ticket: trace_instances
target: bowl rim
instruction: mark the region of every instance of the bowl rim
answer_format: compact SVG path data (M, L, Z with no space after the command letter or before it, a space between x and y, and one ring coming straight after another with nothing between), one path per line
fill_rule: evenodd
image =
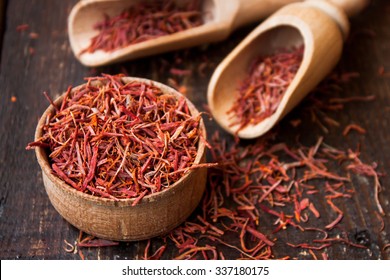
M138 207L170 195L173 192L182 186L192 173L199 168L186 170L181 178L168 187L158 192L145 195L136 205L132 206L132 204L139 196L134 198L116 199L100 197L85 193L75 189L54 174L50 165L47 153L43 147L37 146L35 149L37 160L42 170L55 187L60 188L69 195L78 197L88 202L93 203L118 206L123 207L131 206L132 207ZM199 112L193 103L185 96L173 88L159 82L152 80L143 78L126 76L122 76L121 80L126 83L133 82L140 82L157 87L165 94L173 95L177 98L184 97L188 106L192 116L199 114ZM55 109L53 105L50 105L44 112L39 120L36 128L34 137L36 142L42 135L42 129L50 113L52 113ZM204 141L199 140L197 152L193 164L199 164L205 157L205 152L206 146ZM201 118L199 124L202 132L202 136L206 139L206 130L203 118ZM66 93L66 91L53 102L55 105L59 105L62 101ZM72 92L86 85L88 83L84 83L70 89ZM198 169L204 168L203 166Z

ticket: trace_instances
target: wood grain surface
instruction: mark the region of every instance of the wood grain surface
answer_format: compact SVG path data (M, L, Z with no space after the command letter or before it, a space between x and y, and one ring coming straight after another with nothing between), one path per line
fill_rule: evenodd
M2 43L3 35L5 20L4 16L5 8L5 2L4 0L0 0L0 52L2 48Z
M0 259L80 259L79 254L66 253L64 239L73 244L80 232L64 220L51 205L43 186L42 177L34 152L25 150L27 143L33 140L36 123L48 105L41 92L47 91L52 98L58 97L70 85L83 84L83 77L105 73L114 74L124 72L131 76L149 78L169 85L173 75L166 70L173 65L183 69L192 69L193 75L180 78L180 83L187 87L187 96L200 110L204 109L208 82L215 67L256 25L248 26L237 31L223 42L201 46L178 52L160 55L96 69L85 68L75 59L69 45L66 26L67 17L76 0L68 1L36 0L27 1L13 0L6 3L4 33L1 49L0 91ZM319 135L324 135L327 144L343 149L360 147L361 157L366 163L378 163L378 172L389 173L390 166L390 75L378 76L378 69L383 66L385 71L390 72L390 2L386 0L374 0L365 11L353 19L351 34L337 69L341 72L358 72L359 76L344 86L343 97L375 95L375 100L368 102L356 102L345 104L344 110L332 112L331 117L340 123L340 127L330 127L326 134L316 123L309 120L295 128L290 122L298 118L309 118L305 113L312 104L309 98L289 114L273 131L278 131L278 139L290 143L299 141L305 144L314 144ZM381 177L382 187L379 198L385 212L383 231L377 213L371 181L354 182L355 197L342 207L346 214L343 220L343 224L353 242L364 241L367 249L354 248L343 244L332 246L327 252L330 259L390 259L390 250L383 247L390 242L390 175ZM89 259L142 259L146 241L123 243L114 247L84 249L84 256ZM343 129L350 123L357 123L368 131L363 136L353 132L346 137L342 135ZM210 135L218 129L227 141L232 142L233 138L221 130L214 121L205 120ZM275 247L273 252L276 258L292 254L297 250L289 247ZM175 251L172 244L163 255L164 260L172 258ZM200 64L206 60L210 62L202 75L197 70ZM28 24L29 29L23 32L16 32L17 25ZM233 258L231 251L220 248L226 258ZM299 258L311 259L310 255L300 254ZM38 33L38 38L31 38L30 32ZM292 233L284 230L282 237ZM159 248L157 243L152 246L152 250ZM185 59L177 65L179 57ZM296 240L296 236L289 236L290 240Z

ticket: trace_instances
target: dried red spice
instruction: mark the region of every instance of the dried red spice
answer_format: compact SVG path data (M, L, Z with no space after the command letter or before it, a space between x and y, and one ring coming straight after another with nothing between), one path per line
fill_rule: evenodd
M29 29L29 25L27 24L21 24L17 26L16 29L17 32L21 32L25 31Z
M163 237L151 239L145 242L144 259L172 258L185 259L225 259L225 254L229 254L229 259L285 259L301 257L300 253L304 252L308 253L306 257L329 259L328 249L338 244L359 249L366 249L364 245L357 243L348 236L343 218L348 215L342 207L355 198L353 182L363 176L373 182L372 187L377 208L376 214L383 230L383 211L379 198L381 174L377 171L377 163L367 164L360 159L360 153L351 149L338 149L327 144L325 138L319 136L317 142L307 146L276 141L277 134L269 134L252 143L228 141L215 132L210 142L211 161L219 164L208 170L208 187L195 215ZM332 121L323 121L327 118L331 120L329 112L342 110L347 102L372 101L375 96L358 96L335 98L333 94L341 91L340 84L350 81L345 77L354 77L358 75L347 75L333 76L318 87L315 92L327 97L323 101L316 96L309 96L310 105L305 109L315 113L317 123L338 127ZM289 256L276 255L282 247L295 248L297 254ZM381 250L386 251L390 245L385 245ZM164 254L169 246L169 255Z
M238 126L238 131L249 125L253 125L259 123L273 114L274 114L278 107L286 90L290 84L299 68L303 57L304 48L302 47L294 47L286 50L282 49L270 55L260 57L254 60L249 69L249 74L242 82L239 87L233 104L227 113L230 115L231 122L229 126Z
M178 259L198 259L223 258L217 248L225 246L234 252L229 253L237 259L268 259L275 258L272 252L274 246L289 246L298 250L306 250L316 259L315 251L320 251L322 258L329 259L325 249L339 243L362 249L367 247L350 240L341 225L344 214L339 205L347 203L349 199L353 199L354 191L351 181L356 175L371 177L376 181L380 175L375 172L375 166L363 164L358 158L358 154L351 151L341 151L327 145L321 136L314 145L307 147L300 145L295 146L284 143L275 143L272 137L258 139L255 143L247 145L240 143L227 144L216 132L211 141L213 161L219 163L216 167L208 169L208 187L199 207L200 214L196 220L189 220L169 233L167 237L177 248ZM285 230L296 230L297 234L304 235L310 232L317 233L306 238L304 243L294 243L278 239L278 233ZM380 204L378 204L378 212L383 214ZM277 256L283 260L291 256ZM318 206L314 206L314 201L320 202ZM322 205L329 205L325 210ZM163 242L168 246L168 240ZM237 239L237 243L230 241Z
M366 132L366 130L360 126L356 124L348 124L350 125L346 126L343 132L343 135L346 136L348 135L351 130L354 130L361 134L365 134Z
M94 28L99 33L91 39L91 44L80 53L92 53L98 50L109 52L134 44L183 31L203 24L200 1L194 0L180 2L169 0L162 0L164 1L137 2L127 9L123 10L119 15L111 17L106 14L104 20L95 24Z
M172 75L181 76L188 76L192 74L192 71L190 70L180 69L176 68L172 68L171 67L170 72Z
M54 174L79 191L97 196L113 199L137 198L132 205L137 204L145 195L166 189L184 175L189 169L206 166L193 164L200 141L204 141L200 127L201 113L193 117L184 97L180 98L163 93L158 87L137 81L126 83L121 79L121 75L114 76L104 75L100 77L87 78L87 83L74 89L69 87L61 103L50 102L56 110L48 119L42 129L43 133L41 138L27 146L27 150L39 146L48 149L48 154Z
M34 55L36 51L35 52L35 48L31 47L29 47L28 50L29 55Z
M39 38L39 34L35 32L30 32L29 34L29 38L34 39L35 39Z
M342 218L344 214L339 205L345 204L354 197L354 190L351 181L358 176L372 177L374 181L373 187L378 216L384 215L378 196L380 189L379 177L382 176L375 170L377 166L363 163L359 158L359 153L348 150L339 150L324 143L324 139L320 137L314 145L307 147L301 145L293 146L282 143L275 143L272 137L259 139L253 144L234 143L229 144L216 133L210 143L213 161L220 163L216 167L208 170L209 185L205 196L199 207L203 216L201 223L190 221L172 231L169 236L183 257L184 252L191 250L191 254L184 255L186 259L194 259L205 258L203 254L195 254L193 248L204 248L205 243L217 247L223 245L237 252L236 258L230 253L231 258L246 259L265 259L276 258L272 253L274 246L289 246L309 252L320 251L323 259L329 259L328 254L324 250L338 243L357 248L365 249L364 245L358 244L349 239L343 228ZM288 240L284 242L278 239L278 231L295 230L302 236L307 232L319 232L314 238L306 238L306 243L294 244ZM331 98L331 103L322 103L321 110L342 110L343 106L332 107L332 104L344 104L349 102L374 100L374 96L362 97ZM249 225L267 239L257 239L247 231L243 234L242 229ZM335 87L322 84L318 90L323 91L332 91ZM333 77L331 85L344 82ZM208 224L217 227L217 231L211 230ZM284 260L293 256L278 256ZM236 244L230 240L238 240L240 244ZM317 206L313 203L323 200ZM328 117L324 112L320 117ZM328 205L328 209L323 208L323 204ZM253 247L248 247L247 242L251 243ZM273 223L268 219L274 217ZM323 233L322 239L317 235Z
M64 250L69 253L78 254L80 258L80 259L84 260L85 258L83 251L80 249L85 248L97 248L115 246L119 245L119 242L102 239L94 237L95 236L88 235L84 238L84 232L80 231L79 234L78 239L74 242L74 246L66 240L64 240L65 246L64 245Z

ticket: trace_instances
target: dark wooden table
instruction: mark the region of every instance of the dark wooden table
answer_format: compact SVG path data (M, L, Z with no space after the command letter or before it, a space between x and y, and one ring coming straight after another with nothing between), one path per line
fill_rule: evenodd
M37 121L48 104L41 92L46 91L55 98L70 85L77 85L83 82L83 77L104 73L126 72L130 75L148 78L169 84L172 75L165 71L159 71L165 62L173 63L178 56L186 58L180 66L186 69L195 69L193 75L179 82L187 87L187 96L201 109L206 102L207 85L214 68L254 26L247 27L237 31L224 42L194 48L176 53L171 53L95 69L86 68L75 59L69 45L66 25L67 17L76 0L63 1L41 0L14 0L5 2L1 24L3 32L1 36L0 111L0 259L79 259L79 255L65 252L64 240L71 242L77 239L79 231L64 220L51 205L45 192L40 171L34 152L25 150L26 144L32 140ZM340 127L331 127L326 134L313 122L293 128L290 121L299 117L311 103L306 101L284 119L277 128L280 139L293 142L297 138L306 143L313 143L318 135L324 135L327 143L341 149L356 148L360 143L361 157L365 162L378 164L378 171L386 173L390 168L390 75L379 76L378 69L382 66L390 72L390 2L376 0L360 15L352 20L351 37L347 44L338 69L345 72L357 72L361 75L344 86L343 97L375 95L374 101L348 103L343 110L332 112L332 117L340 123ZM355 243L364 238L367 249L352 248L342 243L328 252L331 259L390 259L390 251L386 246L390 241L390 177L384 175L381 179L382 187L379 198L385 212L383 231L376 213L372 183L355 186L356 194L343 208L346 212L359 214L346 216L342 223ZM87 249L84 253L88 259L140 259L147 241L122 243L115 247ZM342 135L343 129L350 123L357 123L368 131L363 135L354 133L346 137ZM206 60L210 62L203 77L196 70L200 63ZM284 248L282 252L274 252L276 256L287 255L296 249ZM210 120L207 124L209 133L220 129ZM20 24L28 24L28 30L21 32L15 31ZM173 248L168 248L163 258L171 258ZM221 135L231 142L234 138L221 131ZM38 38L31 38L30 32L38 33ZM299 258L311 258L302 253ZM224 254L229 259L229 249Z

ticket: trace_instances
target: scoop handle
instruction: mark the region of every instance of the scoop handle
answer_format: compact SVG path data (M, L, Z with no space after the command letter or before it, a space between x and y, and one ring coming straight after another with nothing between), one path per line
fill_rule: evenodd
M291 3L298 2L302 2L302 0L236 0L238 7L237 12L235 16L232 28L235 29L244 25L261 20L275 12L282 7ZM230 0L225 2L230 2Z
M327 0L327 1L341 9L345 12L348 17L352 17L358 14L368 5L370 1L368 0Z
M370 0L306 0L305 3L311 6L318 8L330 16L338 25L342 33L343 38L344 42L347 38L350 30L350 26L348 18L356 15L362 11L368 4Z
M243 26L250 23L258 21L270 15L276 11L280 8L291 3L298 2L303 2L303 0L236 0L238 5L238 9L233 23L233 29ZM311 1L326 1L343 10L348 17L352 17L358 14L369 4L370 0L308 0Z

